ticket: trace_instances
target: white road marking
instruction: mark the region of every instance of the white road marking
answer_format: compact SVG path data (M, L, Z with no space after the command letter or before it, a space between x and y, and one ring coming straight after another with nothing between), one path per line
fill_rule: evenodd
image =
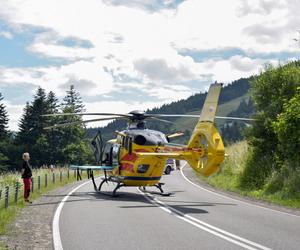
M52 225L53 235L53 239L54 249L57 250L63 250L60 234L59 225L59 221L61 212L64 205L64 204L71 195L80 188L90 182L90 180L88 180L70 191L63 199L60 203L55 212Z
M207 223L185 214L180 211L169 206L165 203L159 200L152 195L144 193L140 190L138 189L139 192L143 194L148 201L160 208L166 212L198 228L214 235L232 243L242 247L249 250L254 250L258 249L267 250L271 250L271 248L269 248L254 242L238 236L221 229L211 225Z
M278 213L295 217L300 218L300 216L298 215L292 214L285 212L273 209L259 205L253 204L249 202L244 201L237 199L224 195L221 194L205 188L201 186L196 184L187 178L184 174L182 170L187 164L187 162L180 170L181 174L185 180L194 186L198 188L213 194L221 197L229 199L235 201L237 201L244 204L249 205L260 208L271 211Z

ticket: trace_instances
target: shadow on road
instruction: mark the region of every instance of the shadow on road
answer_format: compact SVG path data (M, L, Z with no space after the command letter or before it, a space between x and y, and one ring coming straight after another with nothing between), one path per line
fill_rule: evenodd
M117 206L123 209L149 208L158 207L152 203L141 194L137 193L121 191L119 192L117 197L110 197L111 192L102 193L92 192L88 192L76 192L72 194L66 202L67 203L72 203L89 201L96 202L113 202L112 206L113 205ZM201 201L193 202L194 201L174 200L168 200L168 198L164 197L164 203L168 204L168 206L177 210L185 214L205 214L209 213L207 210L203 209L204 207L223 206L237 206L233 203L217 203ZM40 206L52 204L59 204L61 201L54 201L56 202L35 203L30 206ZM67 196L63 194L52 195L43 195L50 198L61 197ZM124 205L124 203L136 203L131 205ZM180 190L179 190L175 192L185 192ZM155 196L159 198L161 196Z

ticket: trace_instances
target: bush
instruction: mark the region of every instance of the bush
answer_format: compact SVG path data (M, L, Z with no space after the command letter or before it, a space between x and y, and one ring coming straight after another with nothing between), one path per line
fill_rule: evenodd
M281 168L285 165L289 169L295 169L300 168L300 157L299 153L300 143L300 62L294 62L286 65L275 68L271 66L267 67L265 72L256 77L251 85L251 94L254 101L256 113L254 116L257 120L252 128L249 132L247 138L252 149L248 157L245 168L240 179L240 187L249 190L262 188L269 179L273 179L272 180L268 189L271 193L276 190L281 181L285 182L285 178L288 178L289 185L285 186L288 192L292 191L291 186L294 186L298 179L293 180L289 179L292 175L290 174L286 177L280 177L285 171Z
M244 190L248 190L259 189L263 187L266 181L267 177L269 177L271 173L272 168L270 163L272 162L272 156L263 154L263 152L257 152L260 151L256 148L251 148L250 147L249 152L247 156L245 167L242 173L241 174L239 181L239 187Z

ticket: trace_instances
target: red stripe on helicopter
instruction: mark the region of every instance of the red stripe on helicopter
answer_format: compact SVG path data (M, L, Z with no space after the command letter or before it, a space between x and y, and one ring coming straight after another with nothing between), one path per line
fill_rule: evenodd
M169 147L165 147L161 150L158 149L157 152L186 152L191 151L195 152L202 153L202 149L200 148L181 148Z
M120 160L122 161L126 161L135 162L138 158L139 157L135 154L133 153L131 154L127 154Z
M135 152L150 152L148 150L142 149L136 149Z
M122 163L121 166L121 170L124 170L130 172L134 172L133 167L135 166L132 164L126 163Z

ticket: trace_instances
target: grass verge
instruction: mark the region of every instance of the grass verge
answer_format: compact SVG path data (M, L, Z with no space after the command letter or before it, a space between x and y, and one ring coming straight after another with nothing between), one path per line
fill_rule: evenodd
M3 235L7 233L7 226L15 219L18 211L28 205L23 202L23 189L22 185L19 191L17 203L15 201L15 183L18 182L22 184L19 173L13 173L1 176L0 177L0 190L2 190L2 196L0 200L0 235ZM46 193L57 188L76 181L77 177L74 172L65 168L60 168L53 171L48 169L44 169L34 170L33 174L34 182L34 189L30 196L30 200L34 200L40 197L41 195ZM5 208L4 198L4 194L5 186L9 186L10 188L9 204L8 208ZM87 175L86 172L82 172L82 179L87 179ZM40 176L40 185L38 185L38 176ZM0 249L4 246L0 243Z
M229 156L225 160L222 170L218 173L208 178L204 178L199 176L202 180L206 182L215 188L227 191L235 192L241 195L265 201L271 203L296 209L300 209L300 195L288 195L285 190L280 190L271 194L268 189L270 182L266 182L262 189L250 190L242 190L240 187L240 178L245 166L248 151L248 147L247 142L243 141L232 145L226 148L226 152Z

